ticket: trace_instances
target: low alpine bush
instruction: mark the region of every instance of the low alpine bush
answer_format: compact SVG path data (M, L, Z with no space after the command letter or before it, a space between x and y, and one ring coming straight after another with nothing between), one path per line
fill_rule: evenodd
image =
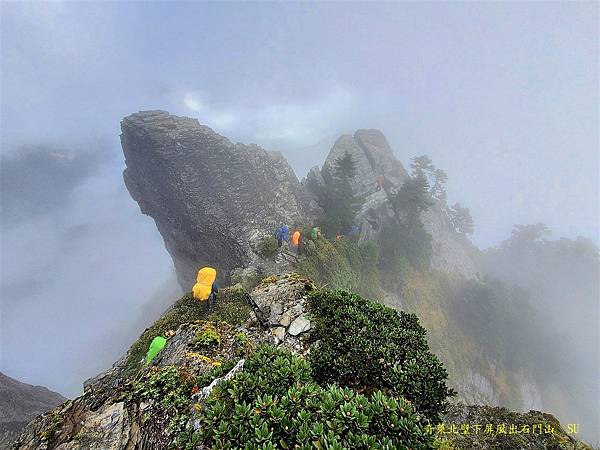
M343 291L321 291L310 293L311 314L316 325L311 338L317 341L309 354L314 377L320 384L335 383L366 392L381 390L387 395L404 398L412 402L420 413L432 422L437 422L440 414L445 408L447 397L454 395L454 391L446 386L447 372L436 356L430 352L425 336L426 332L414 314L400 312Z
M182 433L177 443L179 449L202 444L211 448L273 449L278 448L315 449L384 449L406 448L419 449L430 448L431 440L419 422L419 415L411 404L403 400L387 396L378 390L364 396L349 388L332 385L323 388L312 380L310 362L293 355L288 351L262 345L247 359L243 370L232 379L219 385L210 397L201 413L198 431Z

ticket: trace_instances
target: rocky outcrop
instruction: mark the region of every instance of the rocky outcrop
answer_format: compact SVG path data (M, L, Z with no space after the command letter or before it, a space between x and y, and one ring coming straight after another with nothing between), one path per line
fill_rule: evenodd
M307 294L314 289L312 282L295 274L288 274L266 278L253 292L250 298L256 317L265 329L269 329L277 344L280 344L298 354L305 355L308 349L301 335L311 329L312 325L308 315Z
M219 268L219 279L227 280L232 269L249 265L256 255L253 249L260 236L271 235L280 223L294 225L309 217L309 203L293 171L280 153L267 151L255 145L234 144L194 119L173 116L163 111L144 111L123 118L121 140L127 167L124 173L125 184L142 211L153 218L173 259L181 287L187 292L192 286L198 266L211 265Z
M430 432L437 435L440 440L447 440L456 448L464 450L495 449L550 449L593 450L590 446L575 439L576 435L570 429L565 430L560 423L553 415L533 410L522 413L511 411L505 408L479 405L467 405L460 403L450 406L445 414L439 427L433 427Z
M20 382L12 378L0 373L0 448L7 448L9 443L12 442L23 428L29 422L38 415L50 410L67 399L59 394L41 386L35 386Z

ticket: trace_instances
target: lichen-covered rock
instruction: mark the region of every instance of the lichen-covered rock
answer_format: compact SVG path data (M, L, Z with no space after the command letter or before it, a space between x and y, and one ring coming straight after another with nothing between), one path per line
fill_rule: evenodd
M309 350L307 342L302 335L311 329L308 307L308 294L316 288L311 281L296 274L292 273L272 276L263 280L259 286L251 293L250 298L257 320L264 328L271 329L271 333L276 339L275 343L289 349L293 352L299 354L307 354Z
M440 424L429 428L430 433L437 435L440 440L449 441L456 449L467 450L478 450L482 449L501 450L544 449L567 450L592 450L591 447L575 439L576 435L568 434L557 419L550 414L532 410L526 413L510 411L506 408L477 405L470 406L460 403L450 405Z
M143 212L153 218L173 259L181 287L186 291L193 285L198 266L209 265L218 268L220 280L227 280L232 269L247 266L256 256L251 245L262 236L271 235L281 223L294 224L309 217L308 200L293 171L280 153L267 151L255 145L234 144L194 119L173 116L163 111L144 111L123 118L121 140L127 167L124 173L125 184Z

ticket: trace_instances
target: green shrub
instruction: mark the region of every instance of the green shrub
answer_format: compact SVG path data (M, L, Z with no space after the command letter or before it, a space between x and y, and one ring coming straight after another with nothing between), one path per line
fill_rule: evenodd
M429 268L431 259L432 249L432 240L431 236L420 223L410 227L393 222L384 225L380 238L380 244L382 249L381 262L382 268L394 275L396 266L398 260L406 260L415 268L421 270Z
M175 366L154 367L133 383L128 392L126 392L123 399L129 402L133 401L137 403L144 402L149 403L149 408L146 412L146 416L142 419L142 423L151 418L158 423L166 423L165 433L172 439L184 430L189 419L189 414L188 410L195 379L182 369Z
M197 350L201 350L215 346L218 346L221 340L220 334L212 324L208 323L203 326L203 328L195 335L193 343L193 347Z
M258 254L262 257L266 259L273 259L276 254L278 250L278 242L276 238L272 236L267 236L260 239L258 246Z
M221 384L215 389L200 414L200 429L194 433L190 431L180 434L176 443L178 448L192 448L201 444L214 448L238 448L241 444L247 449L297 448L302 449L339 449L428 448L432 442L419 423L418 414L411 405L403 400L389 397L378 391L368 395L361 395L350 389L333 386L321 387L312 380L310 363L293 355L288 351L261 345L245 362L244 370L232 379Z
M311 337L317 342L309 354L315 379L323 384L334 382L360 390L372 391L379 388L388 395L403 397L413 402L418 410L431 421L436 422L445 406L446 398L455 393L446 386L447 372L437 357L430 352L425 337L426 332L414 314L401 313L353 294L341 291L316 291L310 294L311 313L316 325Z

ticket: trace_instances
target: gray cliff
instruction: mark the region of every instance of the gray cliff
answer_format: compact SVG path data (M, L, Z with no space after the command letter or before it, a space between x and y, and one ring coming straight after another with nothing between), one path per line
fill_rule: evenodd
M121 140L127 167L123 175L127 188L143 212L154 219L174 263L180 284L186 292L194 284L197 267L204 265L213 265L219 268L220 279L226 282L232 269L249 265L255 256L251 246L260 235L271 234L280 223L297 223L307 216L308 201L293 171L281 154L267 151L255 145L234 144L194 119L173 116L163 111L144 111L123 118Z

